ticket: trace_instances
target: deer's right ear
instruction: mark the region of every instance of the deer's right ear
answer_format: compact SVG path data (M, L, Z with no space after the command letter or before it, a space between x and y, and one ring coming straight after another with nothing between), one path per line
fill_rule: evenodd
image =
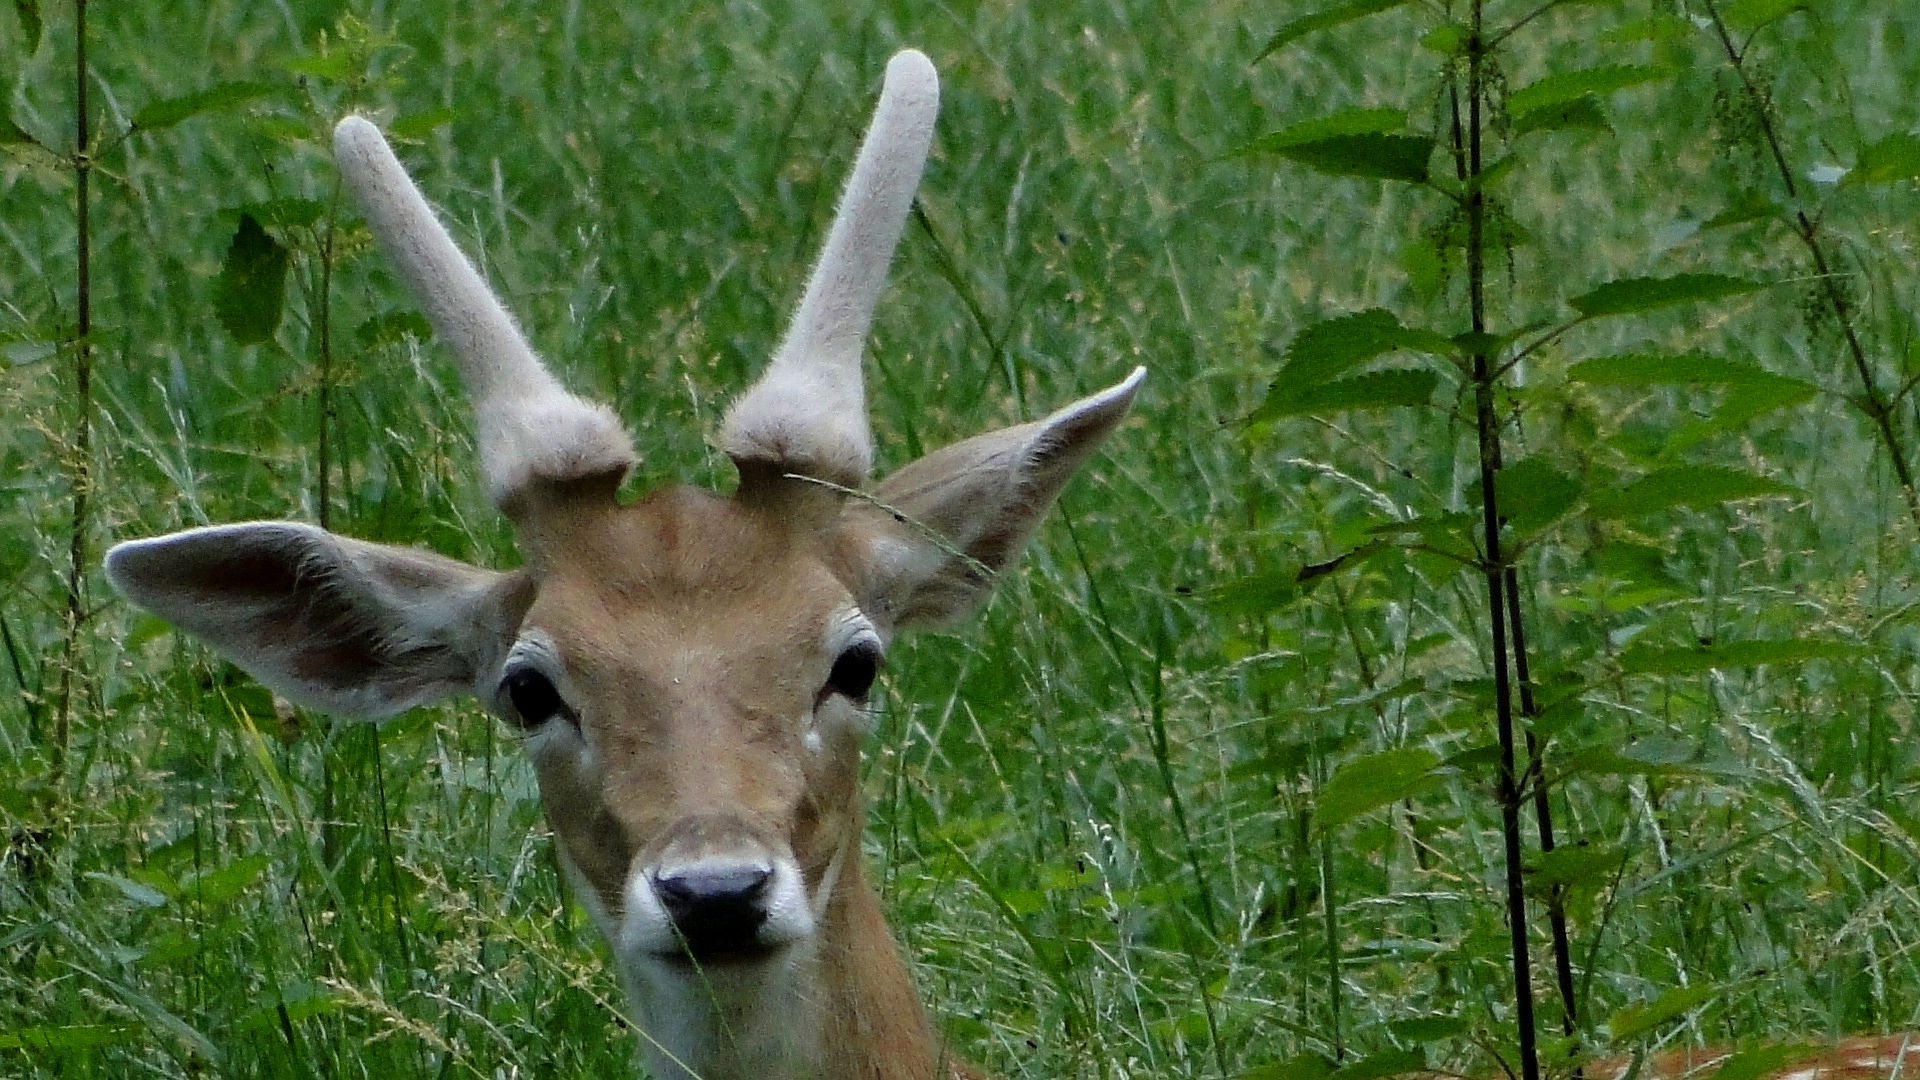
M478 681L496 673L535 594L534 582L523 573L495 573L421 550L355 541L300 523L261 522L198 529L117 545L106 556L107 576L126 598L212 646L264 684L300 704L350 718L380 719L451 694L476 691Z

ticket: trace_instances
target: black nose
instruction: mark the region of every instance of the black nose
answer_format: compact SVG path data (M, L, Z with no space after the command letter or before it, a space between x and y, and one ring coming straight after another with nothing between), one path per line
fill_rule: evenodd
M765 903L772 871L761 866L692 867L652 877L652 884L686 951L697 961L758 952L757 931L769 916Z

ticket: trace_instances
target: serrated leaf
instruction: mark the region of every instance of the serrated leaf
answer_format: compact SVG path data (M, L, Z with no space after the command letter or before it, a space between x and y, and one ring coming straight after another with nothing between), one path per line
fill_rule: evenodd
M1542 106L1514 116L1514 133L1520 135L1545 130L1581 129L1613 130L1597 97L1586 95L1571 101Z
M1541 109L1569 104L1592 95L1601 95L1661 78L1668 73L1666 68L1647 65L1611 65L1550 75L1511 93L1507 99L1507 108L1514 117L1518 118Z
M1369 309L1316 322L1299 331L1287 348L1286 360L1276 381L1309 385L1334 378L1359 365L1391 351L1404 350L1444 355L1452 352L1453 342L1443 335L1402 325L1391 313L1380 309Z
M1863 149L1855 166L1845 178L1844 185L1851 186L1864 184L1885 183L1920 178L1920 137L1906 132L1885 137Z
M1461 52L1470 37L1469 27L1456 22L1447 22L1435 27L1421 37L1420 43L1422 47L1445 56L1453 56Z
M1367 812L1411 796L1432 781L1433 771L1440 763L1438 756L1424 747L1402 747L1376 753L1344 763L1319 791L1316 803L1315 826L1322 831L1329 831Z
M1528 860L1526 868L1528 893L1544 899L1557 889L1562 890L1611 879L1627 856L1618 846L1605 843L1596 843L1560 847L1551 852L1538 853Z
M1679 1018L1717 996L1722 988L1712 984L1699 984L1692 986L1675 988L1667 991L1651 1001L1626 1005L1615 1012L1607 1019L1607 1026L1613 1040L1617 1042L1633 1038L1672 1020Z
M26 41L24 56L31 57L37 52L42 36L43 28L39 0L14 0L16 15Z
M251 214L242 214L214 290L213 305L219 321L238 344L257 344L271 339L279 325L283 309L285 280L289 261L288 251L271 237Z
M1621 669L1628 674L1684 674L1716 669L1744 668L1770 664L1795 664L1812 660L1856 657L1866 652L1861 646L1841 641L1804 639L1773 641L1744 641L1685 648L1633 647L1624 651L1620 658Z
M1578 501L1582 488L1578 480L1558 470L1542 458L1532 457L1505 467L1496 474L1496 492L1498 513L1513 527L1523 530L1535 529L1557 520ZM1476 500L1480 497L1476 489L1469 497Z
M278 92L280 88L272 84L246 81L224 82L198 92L148 103L134 114L132 123L135 128L151 131L170 127L194 116L239 104Z
M1741 295L1761 288L1763 284L1746 279L1714 274L1684 274L1663 278L1633 278L1609 282L1568 301L1570 306L1586 317L1613 316Z
M1342 135L1373 134L1398 132L1406 126L1407 117L1404 111L1392 108L1357 108L1342 111L1317 119L1300 122L1263 136L1234 151L1238 155L1277 151L1283 148Z
M1588 384L1645 386L1664 385L1774 386L1787 384L1817 392L1813 384L1777 374L1755 365L1706 354L1625 354L1592 358L1575 364L1567 371L1570 379Z
M1444 1014L1416 1017L1392 1021L1387 1026L1397 1041L1418 1044L1430 1044L1452 1038L1465 1033L1468 1029L1468 1023L1461 1017Z
M1593 494L1589 502L1593 515L1603 518L1627 518L1641 516L1677 506L1704 507L1742 499L1792 495L1795 489L1775 481L1722 466L1688 465L1660 469L1623 488Z
M1350 0L1295 19L1283 25L1264 45L1254 59L1256 63L1289 44L1307 35L1367 16L1401 6L1409 0Z
M1297 566L1226 582L1212 588L1203 595L1204 602L1226 614L1248 616L1265 615L1296 600L1302 593Z
M1431 137L1374 133L1332 136L1278 147L1272 152L1329 175L1405 181L1419 183L1427 181L1430 173L1430 161L1435 144Z
M1425 405L1430 403L1439 378L1432 370L1390 369L1312 385L1300 386L1291 383L1283 393L1279 382L1253 415L1253 420L1269 420L1288 416L1319 415L1343 411Z

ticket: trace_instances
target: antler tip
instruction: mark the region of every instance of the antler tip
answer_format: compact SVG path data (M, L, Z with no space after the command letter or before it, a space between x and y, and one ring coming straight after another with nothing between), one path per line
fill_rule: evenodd
M884 83L889 90L897 86L904 88L925 88L937 90L938 77L936 69L927 55L915 48L906 48L895 54L888 63Z

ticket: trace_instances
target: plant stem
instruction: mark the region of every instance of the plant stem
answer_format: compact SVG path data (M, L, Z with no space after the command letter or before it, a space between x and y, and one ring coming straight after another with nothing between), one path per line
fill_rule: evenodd
M1841 329L1851 363L1862 389L1859 407L1871 422L1887 453L1911 519L1920 527L1920 498L1908 459L1893 424L1892 405L1878 384L1855 325L1852 303L1840 288L1823 240L1821 226L1799 204L1798 186L1767 107L1767 97L1755 83L1745 65L1746 53L1735 44L1715 0L1705 0L1705 7L1717 37L1756 118L1793 209L1793 230L1811 257L1823 299Z
M90 462L91 376L90 232L89 197L91 164L87 93L86 32L86 0L75 0L76 84L75 126L76 144L72 159L76 183L76 309L74 361L75 429L68 462L71 497L68 578L66 588L62 659L55 706L55 728L52 750L53 789L60 790L72 733L73 701L79 659L79 638L85 611L85 576L88 562L87 541L88 500L92 481Z
M1505 601L1508 572L1502 553L1495 474L1501 467L1501 445L1494 400L1494 378L1487 350L1477 349L1472 358L1480 460L1486 581L1491 634L1496 719L1501 755L1499 786L1506 871L1506 900L1514 978L1515 1019L1522 1080L1539 1080L1523 874L1517 756L1508 647L1508 614ZM1467 51L1468 70L1466 139L1467 207L1468 220L1467 277L1472 332L1486 334L1485 286L1486 198L1480 183L1483 167L1484 106L1488 94L1482 0L1473 0Z

